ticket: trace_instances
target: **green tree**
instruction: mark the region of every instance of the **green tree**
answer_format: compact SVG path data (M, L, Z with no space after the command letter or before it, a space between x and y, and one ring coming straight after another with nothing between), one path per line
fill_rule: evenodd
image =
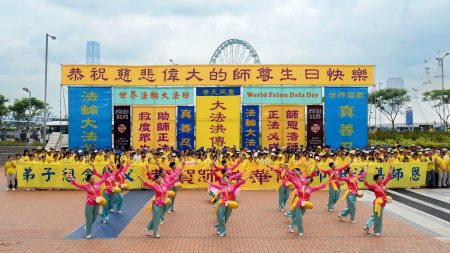
M6 105L5 105L8 100L9 99L7 99L2 95L0 95L0 124L2 121L2 117L6 115L7 115L8 111L8 109Z
M407 89L386 88L388 89L382 89L373 92L369 94L369 104L373 105L390 121L392 126L392 130L395 130L395 120L398 115L405 107L406 103L410 101L410 97L407 94Z
M446 89L448 90L433 90L424 92L423 95L422 101L428 103L443 122L444 122L446 129L448 129L449 123L450 113L449 109L450 99L450 90Z
M14 103L13 104L9 106L9 111L12 112L12 115L15 120L30 120L34 117L40 115L42 115L44 111L44 102L36 98L32 97L31 100L31 108L29 108L29 98L27 98L15 99Z

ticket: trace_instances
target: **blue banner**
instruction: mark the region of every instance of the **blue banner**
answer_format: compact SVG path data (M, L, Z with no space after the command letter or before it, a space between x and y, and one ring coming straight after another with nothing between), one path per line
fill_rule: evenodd
M194 106L178 106L177 109L177 148L180 150L194 149L194 125L195 127L194 120Z
M101 148L111 148L112 144L112 97L111 88L103 87L69 87L69 147L72 148L76 147L81 148L85 147L90 148L93 144L96 149Z
M368 137L368 88L364 87L353 88L339 87L325 87L325 143L335 149L341 146L347 149L359 147L361 148L367 145Z
M413 126L413 110L411 108L407 108L409 109L406 109L406 125L409 126Z
M242 108L242 148L247 148L253 150L258 149L260 145L259 116L260 115L259 106L251 105L243 105Z

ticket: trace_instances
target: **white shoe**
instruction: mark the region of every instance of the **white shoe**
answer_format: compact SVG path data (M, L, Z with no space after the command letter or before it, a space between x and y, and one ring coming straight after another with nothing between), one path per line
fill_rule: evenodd
M288 213L287 212L283 214L286 215L284 216L288 217Z
M373 233L375 234L373 235L378 237L382 235L379 233Z
M151 230L150 230L147 228L145 228L145 231L147 236L151 236Z
M110 212L114 212L114 209L110 209Z
M121 214L122 212L123 211L119 210L118 213Z
M328 209L329 212L333 212L335 210L331 209Z
M288 225L290 233L293 233L294 231L294 226Z
M356 220L352 220L351 223L356 223Z
M156 238L160 238L160 235L158 234L154 236Z
M6 187L5 191L9 191L11 189L7 188Z
M107 222L107 220L105 219L101 222L104 224L108 223Z
M280 209L282 211L280 212L284 212L284 208Z
M175 212L175 209L172 208L170 211Z
M339 214L337 216L340 222L344 221L343 220L343 217Z
M303 236L303 233L300 233L297 235L302 236Z
M164 224L164 220L163 220L159 222L161 223L159 224Z
M171 213L171 210L168 210L167 213Z
M14 191L17 189L13 188L11 189Z
M225 232L220 234L219 233L219 237L223 237L227 235L226 234Z
M86 236L86 239L91 239L91 234L90 234Z
M370 234L369 227L364 226L363 229L367 234Z

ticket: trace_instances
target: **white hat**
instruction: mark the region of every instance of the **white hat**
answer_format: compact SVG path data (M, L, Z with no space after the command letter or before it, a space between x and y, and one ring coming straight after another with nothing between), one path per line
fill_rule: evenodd
M161 158L168 158L164 155L162 155Z
M319 156L315 156L315 160L320 160L320 157Z

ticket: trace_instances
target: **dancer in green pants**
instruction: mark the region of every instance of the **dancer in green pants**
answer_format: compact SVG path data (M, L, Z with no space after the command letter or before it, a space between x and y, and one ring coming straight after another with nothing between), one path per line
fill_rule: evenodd
M290 172L288 167L288 163L284 163L281 167L283 168L274 168L269 166L270 169L274 171L279 175L279 179L280 185L278 189L279 193L279 201L278 205L281 212L282 211L283 212L287 201L289 198L290 191L289 184L289 178Z
M217 212L217 216L218 224L215 226L217 234L221 237L226 236L226 225L232 212L232 208L228 206L228 201L235 201L235 191L242 185L243 185L250 176L249 174L245 179L240 181L235 184L232 184L227 175L222 177L224 184L215 184L210 182L204 177L205 182L209 182L209 185L221 191L221 202L219 208Z
M298 200L295 207L294 212L296 224L290 224L289 227L291 233L293 233L295 225L297 226L299 236L303 236L304 232L303 225L303 217L305 213L307 208L309 207L307 203L309 202L310 197L313 192L320 190L326 187L327 182L315 187L311 187L310 185L313 181L313 177L309 176L306 177L305 183L295 177L291 175L289 178L290 182L292 182L297 190Z
M347 177L341 177L340 180L346 182L348 188L343 197L344 198L346 198L347 206L346 208L342 210L340 214L338 214L338 219L343 222L343 218L350 214L350 219L352 223L355 223L356 204L356 200L358 189L358 181L359 181L361 177L356 175L355 174L354 170L352 168L348 168L347 171Z
M99 206L96 201L97 197L101 196L101 192L100 187L106 179L106 173L103 178L96 182L95 182L94 178L90 173L86 177L88 184L81 184L76 181L70 174L68 177L71 182L74 186L85 190L87 194L87 197L85 209L85 215L86 221L85 226L86 234L86 238L89 239L91 238L91 234L92 224L94 223L99 211Z
M328 211L333 212L334 210L334 206L338 200L340 195L339 178L339 172L345 169L349 168L349 166L352 162L351 160L351 162L343 167L339 168L336 168L336 166L334 162L330 162L329 165L330 169L319 169L321 172L329 176L331 180L330 179L329 188L328 209Z
M164 181L160 174L156 174L154 177L156 184L151 184L147 182L140 175L139 178L143 183L145 187L151 188L155 192L155 199L152 207L153 215L152 219L147 226L145 230L148 236L152 230L155 238L159 238L160 237L158 229L161 220L164 207L165 204L164 201L166 198L166 193L170 186L177 182L175 178L168 182L164 182Z
M383 210L387 202L388 197L387 195L387 190L385 186L389 181L392 177L392 172L393 168L391 164L390 169L388 174L384 180L381 174L375 174L373 178L376 184L371 184L365 180L364 181L364 185L370 190L374 192L376 198L373 202L374 205L372 215L363 228L366 233L370 234L369 229L374 224L374 236L380 236L382 227ZM367 173L363 173L363 177L365 178L366 174Z

